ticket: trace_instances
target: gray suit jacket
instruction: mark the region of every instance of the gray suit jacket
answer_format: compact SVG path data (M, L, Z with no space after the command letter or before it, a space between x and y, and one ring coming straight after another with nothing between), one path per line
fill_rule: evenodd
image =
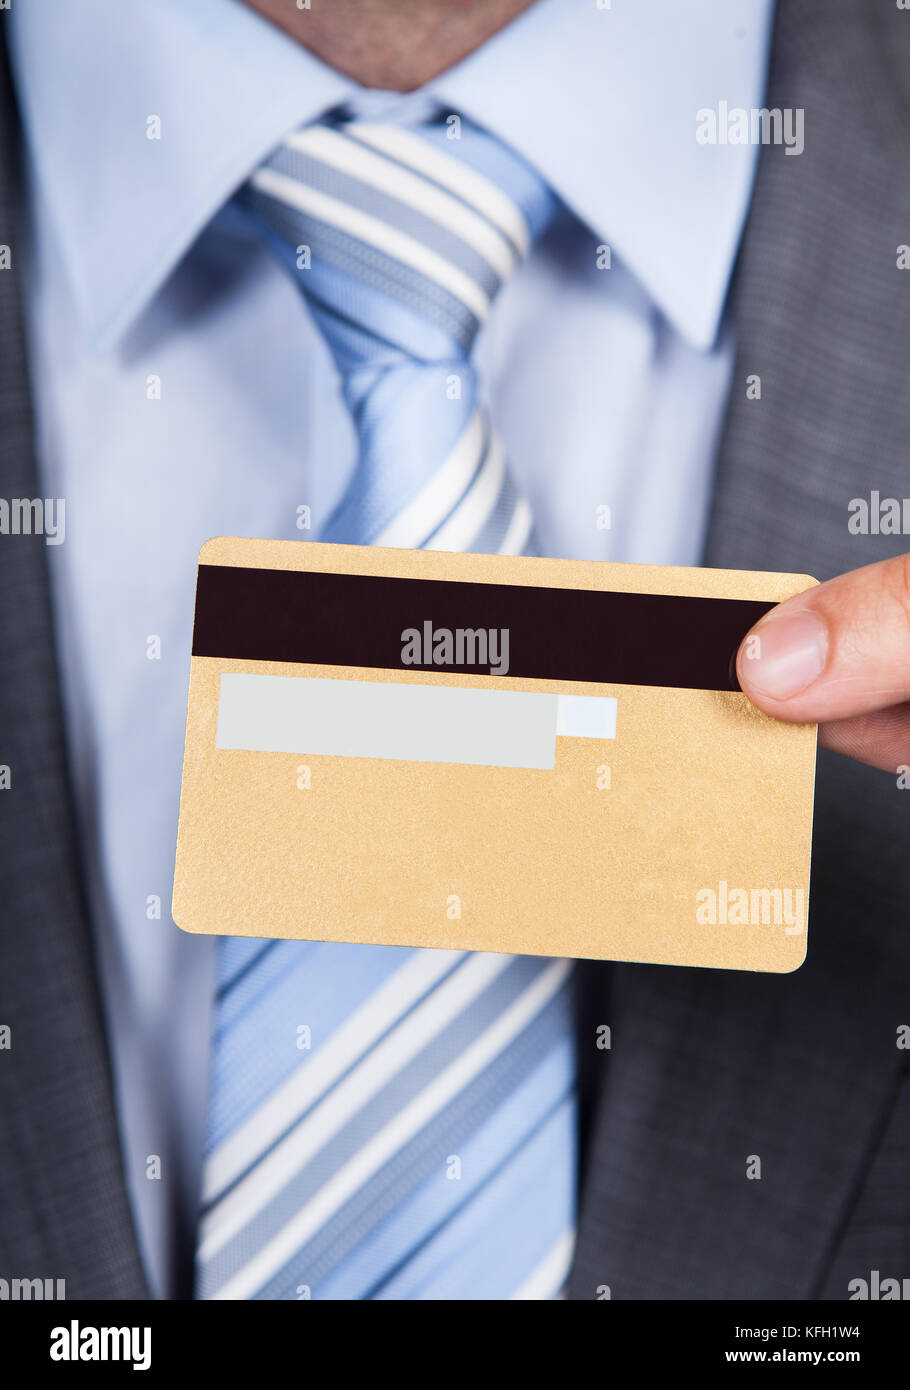
M845 1298L850 1278L910 1275L910 1055L896 1046L897 1028L910 1020L910 792L898 791L895 778L824 754L819 762L808 961L786 977L652 967L584 965L579 1023L583 1069L583 1163L580 1231L570 1293L588 1300L608 1285L614 1298ZM779 0L768 105L805 109L806 150L799 158L765 148L733 291L739 330L738 361L718 461L705 564L831 575L909 548L906 538L849 535L846 506L857 495L908 495L910 274L896 269L897 246L910 239L910 19L889 0ZM111 1083L69 794L43 548L39 538L1 537L0 542L0 761L12 769L12 788L0 793L0 1022L12 1028L12 1047L0 1053L0 1277L64 1277L68 1297L139 1298L146 1293L124 1186ZM6 75L0 76L0 241L13 247L13 272L0 272L0 497L31 497L37 492L16 273L22 196L15 165L16 121ZM595 1025L612 1025L613 1051L595 1048ZM746 376L761 377L761 400L746 400ZM761 1157L761 1180L745 1176L749 1155Z

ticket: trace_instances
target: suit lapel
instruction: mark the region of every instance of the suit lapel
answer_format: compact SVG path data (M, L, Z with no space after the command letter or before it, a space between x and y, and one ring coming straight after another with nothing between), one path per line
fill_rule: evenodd
M811 1297L820 1292L896 1098L900 1058L893 1031L906 1012L908 864L904 807L894 779L829 755L819 758L809 943L807 965L789 977L631 967L587 972L593 1014L613 1026L613 1051L594 1055L593 1034L582 1038L589 1068L603 1067L586 1166L579 1240L571 1291L587 1299L606 1284L614 1297L700 1298ZM705 563L714 566L810 572L821 579L907 548L907 538L855 537L847 532L848 500L878 487L883 495L905 496L910 413L905 351L910 331L910 273L896 270L896 247L910 239L910 181L906 151L910 31L896 6L858 6L846 0L782 0L778 8L768 105L805 108L805 154L787 157L782 147L764 149L734 291L739 350L722 444ZM746 399L746 379L761 377L761 400Z
M140 1298L146 1296L124 1185L88 921L81 889L67 778L43 540L36 536L1 535L0 548L0 761L10 769L10 789L0 791L0 1020L10 1028L10 1048L0 1052L0 1275L65 1279L67 1298ZM0 242L12 248L12 270L0 271L0 496L6 499L37 497L28 390L17 287L21 240L17 235L19 195L14 164L16 121L0 37Z

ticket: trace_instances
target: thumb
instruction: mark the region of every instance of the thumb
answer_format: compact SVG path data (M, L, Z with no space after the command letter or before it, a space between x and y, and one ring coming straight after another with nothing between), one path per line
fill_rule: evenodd
M763 618L744 639L737 656L737 674L743 690L758 707L778 718L795 722L822 723L880 710L910 698L910 555L903 555L847 573L785 601Z

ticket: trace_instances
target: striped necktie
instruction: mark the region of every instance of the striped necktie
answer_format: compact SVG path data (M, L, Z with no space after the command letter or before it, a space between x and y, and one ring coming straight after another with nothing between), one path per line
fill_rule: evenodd
M574 1238L576 1120L574 1036L568 961L344 944L224 939L220 943L197 1267L198 1298L552 1298L564 1283ZM366 544L520 554L532 547L531 509L514 485L479 395L469 352L494 296L556 210L553 193L517 154L462 118L456 141L444 121L410 127L338 121L310 126L292 134L243 187L237 202L290 270L331 350L359 441L358 467L320 539Z

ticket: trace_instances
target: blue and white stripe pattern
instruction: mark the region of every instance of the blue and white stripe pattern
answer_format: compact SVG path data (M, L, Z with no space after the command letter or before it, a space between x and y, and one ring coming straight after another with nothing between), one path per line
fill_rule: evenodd
M575 1054L570 963L557 960L387 947L225 938L220 945L211 1089L197 1257L197 1296L202 1298L445 1299L553 1298L564 1284L573 1244L576 1148ZM460 141L448 141L445 126L316 125L295 133L253 177L240 199L287 264L332 348L361 445L358 469L321 538L346 542L519 553L531 543L531 511L512 483L482 407L468 353L497 290L553 214L555 198L524 161L463 120ZM297 268L301 247L309 247L309 268Z
M322 532L322 540L398 547L521 553L527 549L532 527L531 509L515 487L483 406L468 355L496 293L555 212L556 197L527 164L480 130L462 121L459 140L448 140L445 124L412 128L356 123L309 126L291 136L253 177L242 196L301 289L332 350L360 441L360 463L344 498ZM309 248L309 268L299 268L300 247Z

